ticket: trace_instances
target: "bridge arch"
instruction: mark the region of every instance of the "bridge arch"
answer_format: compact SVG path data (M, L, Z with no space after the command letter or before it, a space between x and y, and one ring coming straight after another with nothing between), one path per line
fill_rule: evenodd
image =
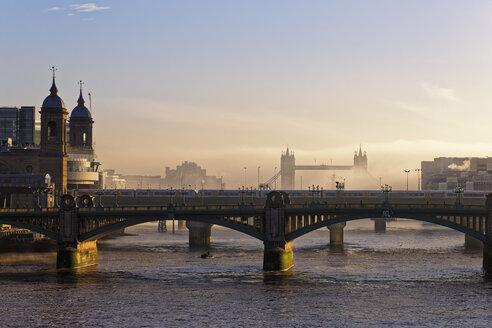
M33 232L36 232L44 235L54 240L58 240L58 234L52 231L43 228L39 226L27 224L21 222L15 221L11 221L3 219L1 221L0 219L0 224L4 224L19 228L27 229Z
M319 222L312 224L290 233L285 236L286 241L291 241L304 235L315 230L334 224L338 223L371 218L370 216L363 214L356 215L352 215L341 217ZM400 217L400 218L411 219L413 220L427 222L446 227L459 231L467 235L469 235L483 242L487 241L486 240L486 236L464 226L451 222L437 219L429 216L413 215L406 214L406 215Z
M104 226L83 234L79 236L79 241L85 241L96 240L110 233L118 230L122 228L125 228L140 224L164 219L165 220L170 220L166 217L143 217L136 217L125 220ZM243 233L264 242L264 236L259 232L248 226L239 225L234 222L230 222L213 218L201 217L191 217L181 218L174 218L177 220L183 220L206 223L225 227Z

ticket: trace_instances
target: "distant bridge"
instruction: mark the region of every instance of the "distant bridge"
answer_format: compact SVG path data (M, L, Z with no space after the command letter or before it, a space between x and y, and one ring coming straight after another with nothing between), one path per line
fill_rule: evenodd
M189 223L190 237L190 244L193 244L192 238L200 239L195 244L206 244L210 237L210 225L223 226L246 234L263 242L265 246L264 270L285 270L293 265L292 241L312 231L325 227L330 228L331 237L343 239L343 227L347 221L369 218L393 217L406 218L433 223L459 231L484 243L484 270L492 272L492 224L490 224L490 199L488 199L489 208L485 205L466 205L424 204L409 200L408 204L392 204L387 201L379 203L342 203L314 202L303 204L291 204L288 195L281 192L273 191L268 195L265 205L220 205L221 199L217 198L217 205L181 205L171 204L162 206L93 207L90 202L88 207L77 207L74 197L67 195L63 196L60 208L14 209L0 209L0 223L28 229L46 235L59 243L58 267L75 267L97 263L97 250L96 241L106 235L119 229L147 222L159 220L185 220Z

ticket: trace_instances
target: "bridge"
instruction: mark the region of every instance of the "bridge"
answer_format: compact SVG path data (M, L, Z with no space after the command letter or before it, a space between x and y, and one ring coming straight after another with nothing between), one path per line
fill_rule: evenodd
M483 252L483 267L486 272L492 273L492 224L489 224L492 213L492 194L487 196L486 205L440 204L424 204L410 201L406 204L392 204L388 201L376 203L336 203L325 201L314 201L302 204L291 204L288 193L273 191L268 194L264 205L252 204L222 205L219 198L216 205L199 205L171 204L164 206L135 206L111 207L93 206L90 196L78 204L71 195L63 195L59 208L7 209L0 209L0 223L7 224L41 233L58 242L57 268L73 268L97 264L97 240L114 231L142 223L159 220L186 220L190 236L190 246L204 246L210 242L211 225L220 225L240 232L264 242L263 270L288 270L294 265L293 244L294 240L312 231L326 227L330 228L330 243L335 244L343 243L343 229L347 221L369 218L394 217L411 219L433 223L459 231L484 243Z

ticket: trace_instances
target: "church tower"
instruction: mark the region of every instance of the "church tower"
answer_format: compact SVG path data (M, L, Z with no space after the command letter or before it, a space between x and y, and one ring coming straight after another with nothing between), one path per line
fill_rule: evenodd
M79 97L77 101L78 105L72 110L69 121L70 125L70 148L77 148L81 150L84 149L88 151L93 151L93 133L92 135L93 125L94 121L92 120L91 113L84 104L85 104L82 93L82 81L80 81L80 93Z
M286 152L282 152L281 159L281 183L282 189L287 190L295 190L295 157L293 152L289 151L288 146Z
M55 68L52 66L53 76L53 80L49 96L45 98L41 107L41 127L40 162L40 170L44 173L49 173L55 185L56 190L65 193L67 189L67 118L68 114L63 101L58 95L58 91L55 82Z

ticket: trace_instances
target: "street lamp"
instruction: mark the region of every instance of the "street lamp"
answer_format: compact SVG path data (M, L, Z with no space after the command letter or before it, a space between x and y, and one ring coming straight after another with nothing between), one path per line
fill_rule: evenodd
M275 178L274 181L274 188L276 191L277 187L277 178ZM277 168L275 165L274 170L274 177L276 177L276 172Z
M244 167L244 186L247 186L246 179L246 173L247 167Z
M464 188L457 186L454 189L454 191L456 195L456 203L458 206L461 202L461 195L464 191Z
M385 197L385 202L388 202L388 196L389 192L393 191L392 190L392 186L390 186L386 184L383 186L381 186L381 191L384 193Z
M406 174L406 190L408 193L409 188L408 181L408 175L411 170L404 170L404 171Z
M262 167L258 166L258 189L260 189L260 168Z
M420 191L420 174L421 170L422 169L418 168L414 170L417 172L418 184L418 191Z

